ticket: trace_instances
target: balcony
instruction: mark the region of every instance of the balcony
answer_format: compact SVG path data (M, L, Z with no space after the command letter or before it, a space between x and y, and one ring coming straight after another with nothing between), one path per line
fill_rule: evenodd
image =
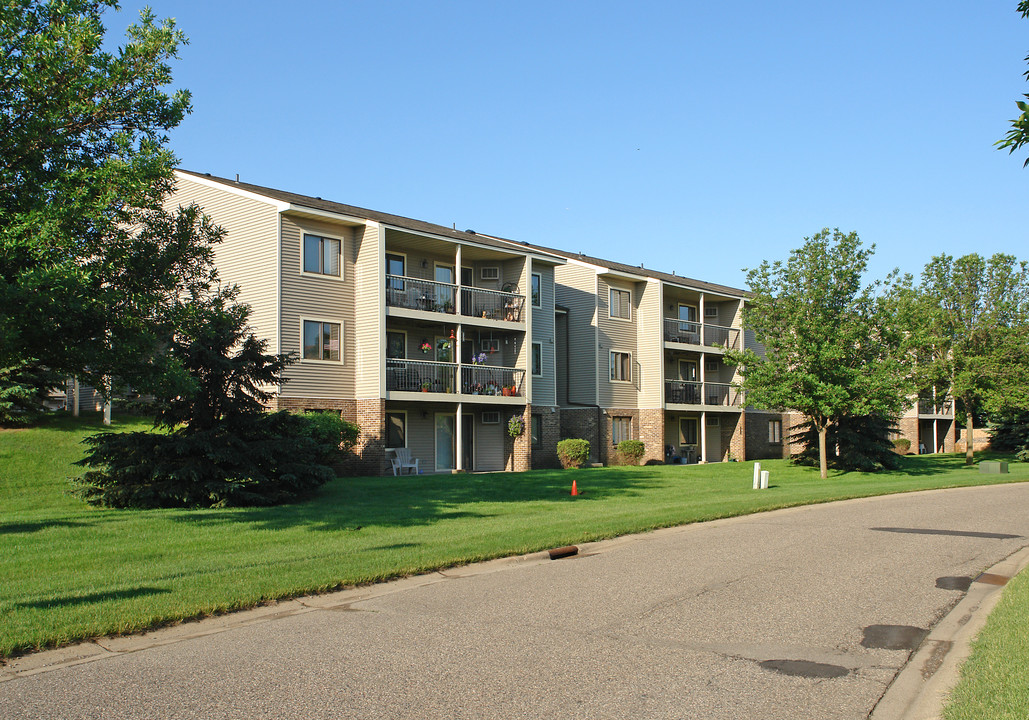
M459 365L452 363L403 359L386 359L386 387L387 391L435 393L512 397L524 397L524 386L525 370L485 365ZM460 387L456 382L460 372Z
M515 294L466 286L461 286L461 314L465 316L485 319L502 320L512 322L522 322L522 316L525 300L524 296Z
M738 350L740 342L740 330L736 328L665 318L663 325L665 341L679 343Z
M665 398L666 404L674 404L737 407L742 407L742 392L728 384L718 383L705 383L686 381L665 381Z
M385 283L387 307L455 315L457 310L455 301L460 288L461 313L464 317L522 323L525 297L517 294L421 279L395 275L386 275Z
M918 415L942 415L949 416L953 415L953 403L951 398L938 399L928 398L918 398Z

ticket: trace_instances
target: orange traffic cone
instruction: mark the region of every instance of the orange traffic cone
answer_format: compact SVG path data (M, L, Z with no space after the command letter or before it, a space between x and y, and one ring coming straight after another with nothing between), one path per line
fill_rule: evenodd
M572 487L571 492L571 496L576 496L579 494L577 488L576 480L573 479Z

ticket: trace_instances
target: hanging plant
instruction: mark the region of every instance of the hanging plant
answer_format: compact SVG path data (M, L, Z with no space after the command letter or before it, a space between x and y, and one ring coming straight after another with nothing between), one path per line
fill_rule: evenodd
M524 425L521 417L516 415L511 417L508 423L508 432L511 437L515 438L521 435L524 429Z

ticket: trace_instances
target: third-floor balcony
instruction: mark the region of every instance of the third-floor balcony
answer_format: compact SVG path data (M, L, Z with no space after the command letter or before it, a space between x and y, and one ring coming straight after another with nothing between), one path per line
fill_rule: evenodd
M953 403L951 398L918 398L918 415L944 415L948 416L953 415Z
M520 323L524 322L523 312L525 299L523 295L512 293L396 275L386 275L386 305L390 307L453 315L458 313L458 298L460 298L460 314L464 317Z
M665 381L665 398L666 404L698 405L712 406L741 407L743 403L742 393L731 385L723 383L706 383L687 381Z
M669 342L737 350L740 349L740 329L712 324L692 322L666 318L663 323L664 341Z

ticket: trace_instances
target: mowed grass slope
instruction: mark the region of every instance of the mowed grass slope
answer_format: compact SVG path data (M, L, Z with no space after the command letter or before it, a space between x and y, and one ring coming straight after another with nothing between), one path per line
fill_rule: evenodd
M81 438L100 429L96 421L55 418L42 427L0 433L0 657L102 635L133 632L177 620L248 607L271 600L366 583L499 556L518 554L656 528L808 503L922 489L1029 480L1029 466L1013 464L1010 476L983 475L956 456L906 457L902 472L883 475L846 473L819 480L817 470L794 467L783 461L763 461L772 474L769 491L752 491L752 463L540 471L519 474L437 475L336 479L305 503L275 508L192 510L107 510L88 507L72 494L68 478L84 471L73 464L82 454ZM146 428L146 422L116 423L115 430ZM571 498L568 491L574 478L582 495Z

